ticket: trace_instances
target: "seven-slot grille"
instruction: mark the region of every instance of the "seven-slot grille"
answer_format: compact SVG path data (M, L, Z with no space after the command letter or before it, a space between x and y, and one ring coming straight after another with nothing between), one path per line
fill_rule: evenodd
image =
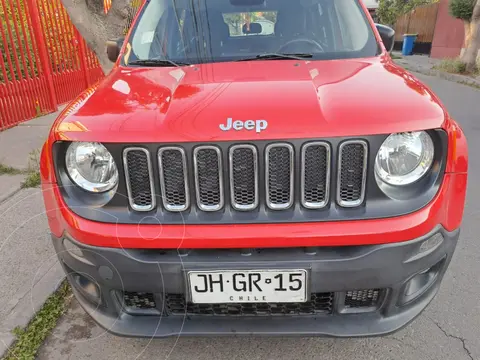
M276 143L267 145L262 155L254 145L240 144L230 147L225 159L220 148L212 145L198 146L188 153L181 146L163 147L158 150L159 182L163 207L169 212L178 212L187 210L192 200L200 210L209 212L222 210L227 200L236 211L253 211L261 204L261 193L266 206L272 210L279 211L288 209L293 205L295 197L299 199L303 207L310 209L320 209L328 205L330 197L330 184L332 169L332 151L330 143L319 141L305 143L300 150L300 179L299 194L295 194L295 148L287 143ZM336 196L338 205L345 207L361 206L365 197L368 150L367 142L360 140L350 140L340 144L337 155L337 173ZM153 168L148 150L136 147L124 149L124 166L130 205L134 211L152 211L155 207L155 192ZM259 162L262 156L265 162Z

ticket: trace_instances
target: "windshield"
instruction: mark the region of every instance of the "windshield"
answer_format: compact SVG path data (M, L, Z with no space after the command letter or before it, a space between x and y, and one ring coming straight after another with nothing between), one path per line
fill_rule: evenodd
M145 6L133 30L129 63L140 60L167 60L185 64L232 61L254 59L269 54L271 59L279 59L278 55L286 54L303 56L312 59L333 59L376 56L378 47L371 27L357 0L149 0Z

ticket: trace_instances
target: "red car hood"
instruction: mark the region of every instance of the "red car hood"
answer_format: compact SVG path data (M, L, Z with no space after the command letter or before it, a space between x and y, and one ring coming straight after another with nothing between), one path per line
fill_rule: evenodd
M442 127L446 119L446 113L436 97L416 79L386 58L319 61L260 61L210 64L177 68L117 68L97 87L88 90L68 107L56 123L54 130L56 139L66 139L111 142L174 142L304 138L366 135L417 130ZM234 120L266 120L269 126L261 132L247 129L222 131L219 124L226 124L228 117Z

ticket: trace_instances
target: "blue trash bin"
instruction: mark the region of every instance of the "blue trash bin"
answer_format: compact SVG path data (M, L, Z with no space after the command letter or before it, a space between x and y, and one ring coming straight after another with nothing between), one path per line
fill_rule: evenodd
M407 34L403 36L405 37L404 38L402 51L402 55L406 56L411 55L412 55L413 51L413 49L417 36L416 34Z

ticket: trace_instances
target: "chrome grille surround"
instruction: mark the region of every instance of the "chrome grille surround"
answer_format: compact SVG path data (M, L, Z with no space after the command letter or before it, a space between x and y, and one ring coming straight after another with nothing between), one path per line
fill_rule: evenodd
M252 145L242 144L232 146L229 151L230 183L230 194L232 207L240 211L245 211L254 210L259 205L258 170L258 153L256 147ZM239 154L244 158L240 159L243 163L238 165L238 161L235 157L237 152L243 150L251 151L252 160L252 164L244 164L247 159L243 157L249 155ZM240 197L249 199L247 201L238 201ZM241 184L236 184L238 177L240 177ZM240 167L241 174L237 176L238 167ZM252 182L252 175L248 172L253 170L253 185ZM245 179L247 180L245 184Z
M294 150L293 146L287 143L275 143L267 146L265 150L265 175L266 197L266 205L272 210L285 210L289 208L293 205L294 197ZM286 153L272 154L271 152L277 149L286 149L288 152L288 159L283 159ZM288 164L288 169L283 168L285 164ZM277 162L284 162L284 164L280 164ZM284 193L288 190L288 194Z
M184 149L180 147L163 147L158 151L158 155L160 178L160 184L162 195L162 201L166 210L173 212L178 212L185 211L190 206L190 198L188 182L187 162ZM171 170L165 169L166 163L164 155L169 154L166 152L179 152L181 159L181 165L175 165L176 167L177 174L173 174ZM183 179L183 195L178 186L178 185L180 179ZM179 201L174 201L175 196ZM170 175L168 175L168 171L170 171ZM180 170L181 174L178 173Z
M196 193L197 205L202 211L210 212L217 211L223 208L224 204L223 173L222 175L222 156L219 147L207 145L195 147L193 156L194 160L194 172ZM205 154L207 157L211 155L213 151L216 157L216 161L208 158L200 162L199 157L206 152L210 152L210 155ZM215 168L213 173L209 167L209 165ZM212 198L211 202L208 198Z
M123 162L126 181L127 192L130 206L135 211L141 212L145 212L153 210L156 206L156 202L155 189L153 179L153 173L150 155L150 153L147 149L139 147L129 147L123 150ZM128 156L132 152L140 152L144 154L146 158L147 163L148 179L148 184L136 184L133 178L133 174L130 174L130 166ZM145 205L136 203L136 197L133 193L132 185L136 185L145 187L149 190L150 194L146 194L145 196L150 198L150 203Z
M127 192L131 208L138 212L152 211L156 208L155 181L158 182L164 211L173 213L186 211L192 207L192 198L196 200L194 205L198 210L206 212L215 212L224 208L227 202L233 210L241 212L252 211L262 206L275 211L288 210L296 202L305 209L314 210L325 208L330 205L331 191L335 192L335 200L340 207L351 208L361 206L366 198L367 166L369 154L368 144L364 139L347 140L339 143L333 148L329 141L312 139L294 146L286 142L267 143L258 148L256 144L241 143L232 144L228 147L220 145L168 146L147 149L142 147L128 147L122 150ZM157 156L158 175L153 174L155 164L151 163L151 156L155 152ZM335 189L331 190L331 175L337 170ZM338 162L337 169L332 169L334 161Z
M330 184L331 162L331 148L329 144L322 141L312 142L307 143L302 146L301 159L301 202L304 207L308 209L320 209L325 207L328 203L330 195ZM319 170L318 168L314 168L307 166L307 151L313 147L324 148L325 154L324 162L325 162L323 174ZM306 184L308 179L310 181L312 176L317 178L317 182L316 189L309 189L310 186ZM318 198L318 201L312 201L308 199L315 196ZM323 179L323 188L318 189L322 184ZM309 174L308 171L313 171L313 174Z
M365 194L367 173L368 151L368 145L366 141L362 140L349 140L341 143L339 147L338 156L337 185L337 204L343 207L356 207L361 205L365 198ZM346 159L347 154L344 154L345 149L357 146L358 151L358 145L360 145L363 152L363 158L354 158L352 162L361 162L363 167L353 166L354 169L348 168L347 170L345 162L353 159ZM360 174L355 174L351 176L356 176L361 175L361 179L353 179L361 184L353 191L355 192L354 196L342 194L350 184L344 184L345 180L344 177L349 176L356 170L360 169ZM348 191L351 192L350 188ZM348 198L352 197L352 199Z

